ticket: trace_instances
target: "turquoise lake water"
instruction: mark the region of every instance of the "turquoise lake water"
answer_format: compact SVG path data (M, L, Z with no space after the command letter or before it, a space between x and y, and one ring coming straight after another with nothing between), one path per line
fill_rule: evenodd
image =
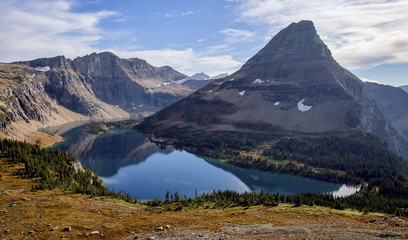
M148 141L149 134L142 133L132 130L114 130L113 134L95 135L79 132L83 127L77 127L63 134L65 141L57 144L52 148L64 150L78 157L83 165L93 169L103 180L108 188L117 191L124 191L141 200L164 199L167 190L173 193L178 192L180 196L194 197L196 189L199 194L216 190L234 190L240 192L250 191L258 192L262 189L268 193L295 194L305 192L330 192L337 196L344 196L349 195L357 191L357 187L352 187L341 184L332 183L286 174L268 172L252 169L247 169L233 166L217 160L200 156L184 151L177 150L171 147L163 149Z

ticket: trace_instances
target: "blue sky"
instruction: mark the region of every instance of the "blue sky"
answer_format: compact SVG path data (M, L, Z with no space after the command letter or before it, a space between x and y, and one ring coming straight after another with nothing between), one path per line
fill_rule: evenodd
M314 21L318 33L332 51L333 55L338 62L365 80L397 86L408 84L408 0L378 0L364 1L342 0L322 1L312 0L204 0L117 0L1 0L0 8L0 62L6 62L64 55L70 58L87 55L93 52L111 51L123 58L139 57L156 66L169 65L179 71L189 75L203 71L210 75L234 72L249 58L262 48L277 32L291 23L306 19Z

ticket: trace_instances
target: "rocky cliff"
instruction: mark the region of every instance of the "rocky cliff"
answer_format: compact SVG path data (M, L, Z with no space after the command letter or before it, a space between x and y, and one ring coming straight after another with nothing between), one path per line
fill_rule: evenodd
M389 140L396 142L393 144L397 145L402 144L398 151L401 151L400 155L408 156L408 93L399 88L381 84L365 82L364 85L364 91L368 96L368 97L374 101L377 110L381 112L381 114L385 116L387 120L386 121L393 127L387 130L394 129L396 132L394 138Z
M238 71L227 77L214 81L190 96L148 118L145 122L145 129L157 134L164 133L169 129L176 129L180 132L193 131L232 131L267 132L275 134L314 134L334 132L340 132L361 131L374 133L387 141L393 151L408 158L408 154L403 148L405 144L404 139L393 124L392 120L386 117L364 87L363 82L336 62L327 46L322 42L311 21L302 21L291 24L280 32L262 49L245 63Z
M31 61L8 64L0 64L0 101L1 129L4 136L4 130L13 123L21 122L31 125L33 129L40 126L53 125L76 120L123 118L133 116L139 117L149 115L191 93L191 89L173 82L186 76L167 66L158 68L151 65L145 61L138 58L122 59L109 52L97 53L77 58L73 60L60 56L52 58L44 58Z

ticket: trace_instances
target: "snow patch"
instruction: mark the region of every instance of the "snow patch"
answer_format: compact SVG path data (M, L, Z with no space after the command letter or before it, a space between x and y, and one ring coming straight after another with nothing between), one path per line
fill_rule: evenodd
M171 84L168 82L166 82L162 84L165 86Z
M278 106L280 103L281 102L276 102L275 101L274 106Z
M208 90L208 93L212 93L213 91L214 90L210 90L209 92Z
M234 81L236 79L232 78L228 81Z
M302 100L298 102L297 107L298 105L298 110L302 112L306 112L310 110L312 107L313 106L308 106L304 104L305 99L302 99Z
M50 66L44 66L40 67L42 66L38 66L34 68L36 69L34 70L45 72L50 71L51 67L50 69Z
M251 84L260 84L264 82L264 81L261 80L261 79L257 79Z
M216 84L220 85L224 83L226 81L222 81L222 82Z
M140 108L144 106L143 104L141 105L137 106Z
M34 74L33 74L28 77L32 78L36 76L35 72Z
M238 95L243 96L245 94L245 90L244 90L238 93L240 94Z

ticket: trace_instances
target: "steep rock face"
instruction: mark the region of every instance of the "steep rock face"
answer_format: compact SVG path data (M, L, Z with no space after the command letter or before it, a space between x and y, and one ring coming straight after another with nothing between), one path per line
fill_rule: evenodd
M392 122L392 127L396 130L395 139L396 145L399 141L397 139L402 137L405 143L404 147L399 148L402 153L401 155L408 155L408 144L406 144L408 141L408 94L399 88L375 83L368 83L368 82L364 84L365 93L374 101L377 108L387 119L387 122Z
M3 131L11 122L22 121L29 123L33 121L46 125L58 118L59 112L72 112L73 119L69 118L65 121L85 119L107 119L149 115L189 94L192 90L173 82L186 76L167 66L159 68L153 67L145 61L140 59L121 59L110 52L98 53L94 53L84 57L79 57L73 60L60 56L52 58L44 58L26 62L19 62L11 64L0 64L0 100L2 121L1 127Z
M182 131L215 131L219 130L238 131L255 131L283 134L345 132L356 130L371 132L385 139L393 150L398 153L403 145L403 140L391 121L382 114L374 100L368 96L362 82L355 76L347 70L341 67L333 58L330 51L317 34L312 22L307 21L291 24L280 32L262 49L244 64L241 69L229 76L212 82L187 98L157 113L145 122L145 128L158 134L165 133L167 129L178 129Z
M33 142L37 139L45 137L38 133L36 129L42 126L50 124L57 125L69 121L82 120L87 119L86 116L73 112L60 105L46 93L44 87L47 80L45 73L36 70L30 67L26 66L11 64L0 64L0 105L1 137L13 138Z
M93 91L96 97L107 103L118 106L128 112L133 113L137 113L144 109L148 109L152 112L156 111L176 101L192 91L184 87L176 85L174 81L186 76L168 67L157 68L152 66L145 61L137 58L127 59L121 59L111 53L106 52L99 54L93 54L81 58L77 58L73 61L73 65L76 71L89 86Z
M404 86L399 87L404 90L404 91L408 93L408 85Z

